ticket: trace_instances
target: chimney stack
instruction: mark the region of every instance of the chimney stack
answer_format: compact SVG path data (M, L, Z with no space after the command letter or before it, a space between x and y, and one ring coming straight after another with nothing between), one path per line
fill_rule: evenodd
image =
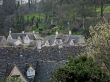
M23 34L26 32L22 31Z
M36 31L33 31L33 35L35 32Z
M9 32L10 35L12 32L10 27Z
M69 31L69 35L73 34L71 33L73 32Z
M56 33L57 36L59 34L57 30Z

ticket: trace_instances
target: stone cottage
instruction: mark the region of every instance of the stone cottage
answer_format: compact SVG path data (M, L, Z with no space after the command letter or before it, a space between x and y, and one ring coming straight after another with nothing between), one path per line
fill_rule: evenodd
M85 39L83 35L72 35L71 31L69 31L69 34L59 34L57 30L55 35L46 36L44 39L44 45L42 45L47 47L54 46L59 46L57 47L62 48L64 46L81 46L85 45Z
M72 35L72 33L70 30L68 34L60 34L58 33L60 32L56 31L55 35L45 36L47 37L42 37L38 34L40 33L30 32L24 32L24 31L21 33L11 33L11 32L10 30L8 37L7 36L7 41L8 45L15 46L26 46L37 47L37 49L42 49L42 47L52 47L56 46L60 48L66 47L69 46L84 46L85 44L85 39L83 35Z
M38 42L39 44L42 39L38 34L39 33L31 32L33 33L29 32L24 32L24 31L21 33L11 33L11 31L10 31L8 36L7 39L8 44L14 46L21 46L19 45L26 46L34 46L38 45Z

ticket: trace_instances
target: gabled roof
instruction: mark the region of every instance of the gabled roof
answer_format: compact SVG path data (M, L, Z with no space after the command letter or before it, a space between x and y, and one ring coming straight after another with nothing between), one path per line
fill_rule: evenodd
M52 36L48 36L44 38L44 42L48 41L51 46L54 42L55 40L56 35L55 37L55 35L50 35Z
M9 75L8 74L8 78L10 78L14 76L18 76L23 82L28 82L24 77L19 69L15 64Z
M67 42L69 38L68 36L70 35L61 34L63 35L59 35L58 34L57 39L62 39L63 42Z
M4 39L6 39L5 36L0 36L0 42Z
M30 40L35 40L36 39L33 33L11 33L12 38L14 39L18 39L19 36L21 39L22 39L27 36L28 36Z
M11 33L12 38L14 39L18 39L19 36L21 39L22 39L27 36L28 36L30 40L43 39L43 38L38 35L40 34L27 32L25 33Z
M56 35L58 36L54 35L50 35L52 36L48 36L44 38L44 42L48 41L51 46L53 44L55 40L59 43L61 39L64 44L68 44L72 41L70 40L74 40L74 43L84 43L84 36L82 35Z
M37 41L38 40L43 40L43 38L38 34L34 34L34 35Z
M22 33L11 33L11 37L14 39L18 39L19 36L22 40L25 36L26 38L26 34Z
M26 33L24 34L28 35L29 39L32 40L36 40L35 34L33 33Z
M62 40L62 42L64 42L68 40L68 36L66 35L56 35L58 36L54 35L50 35L52 36L48 36L44 38L45 43L47 40L48 40L51 46L53 44L56 39L59 43L60 40Z

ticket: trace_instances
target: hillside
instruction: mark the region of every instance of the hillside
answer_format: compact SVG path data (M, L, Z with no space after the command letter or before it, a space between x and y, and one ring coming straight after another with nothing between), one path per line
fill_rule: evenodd
M64 0L65 1L58 1L58 2L46 0L48 1L44 2L40 1L39 3L32 2L34 3L29 4L29 3L21 5L17 4L17 9L16 9L12 12L7 9L2 9L3 14L1 16L1 21L0 28L3 28L2 32L4 32L4 34L7 34L9 29L11 28L13 32L20 32L24 30L27 31L34 31L32 30L39 32L43 35L47 35L54 34L57 29L60 32L65 33L69 32L66 30L71 30L73 34L78 34L89 35L89 31L88 30L91 25L95 26L94 25L101 20L99 20L99 19L101 12L101 8L99 4L100 3L96 3L98 6L97 5L95 9L94 7L95 5L88 1L87 2L75 1L73 0L73 2L69 1L68 2ZM107 18L109 14L110 16L110 7L109 3L103 3L104 5L104 9L103 13L105 16L107 13L107 16L106 16ZM6 16L4 13L7 13ZM84 8L82 7L85 6ZM8 13L6 12L10 12ZM11 13L13 14L10 14Z

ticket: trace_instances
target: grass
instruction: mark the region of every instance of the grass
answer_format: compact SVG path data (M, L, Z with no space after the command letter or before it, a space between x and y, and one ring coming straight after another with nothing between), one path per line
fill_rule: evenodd
M27 19L30 23L32 20L34 16L34 20L37 20L37 18L41 20L45 19L45 14L41 13L29 13L31 14L26 14L25 13L24 18L27 22ZM35 26L30 27L33 28L30 30L34 31L33 30L38 32L40 28L41 29L44 30L44 25L43 24L39 24L39 28L38 28Z
M106 4L104 8L104 13L110 13L110 5ZM100 13L101 10L99 6L96 10L97 13Z
M32 13L24 15L25 20L29 20L27 19L31 20L34 16L35 18L44 19L45 18L45 14L41 13L43 14L35 13ZM30 18L27 18L28 17Z
M105 13L110 13L110 5L106 6L106 8L104 10Z

